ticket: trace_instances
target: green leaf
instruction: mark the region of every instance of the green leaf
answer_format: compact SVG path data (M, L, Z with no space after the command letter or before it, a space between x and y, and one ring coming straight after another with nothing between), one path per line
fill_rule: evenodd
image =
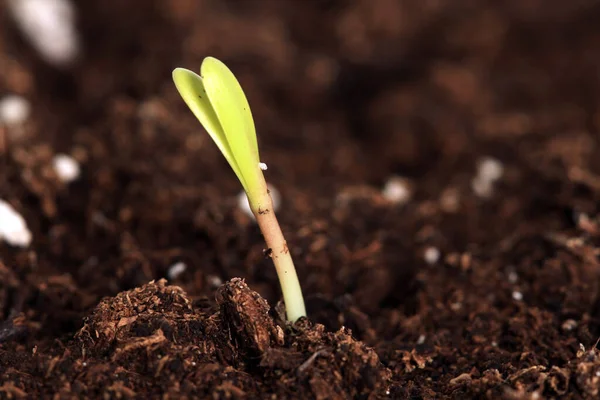
M189 70L182 68L177 68L172 73L173 79L178 91L185 102L209 134L236 174L245 190L247 189L246 182L228 140L218 115L215 111L207 94L203 80L200 76ZM227 107L222 102L220 107Z
M259 155L255 127L248 101L238 81L226 65L215 58L206 57L201 66L201 77L211 105L220 123L234 158L243 176L247 187L252 190L258 189L260 177L262 173L259 168Z

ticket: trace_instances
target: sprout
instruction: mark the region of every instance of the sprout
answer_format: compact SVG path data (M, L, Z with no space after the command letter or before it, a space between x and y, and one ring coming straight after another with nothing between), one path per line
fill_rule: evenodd
M274 263L282 290L288 320L293 322L306 315L302 292L291 256L282 232L274 213L272 200L263 174L266 164L260 162L257 140L254 123L248 102L239 83L231 71L220 61L211 57L206 57L201 65L200 76L186 69L178 68L173 71L173 79L180 94L188 106L209 134L237 176L248 198L251 209L263 234L268 248L268 252Z

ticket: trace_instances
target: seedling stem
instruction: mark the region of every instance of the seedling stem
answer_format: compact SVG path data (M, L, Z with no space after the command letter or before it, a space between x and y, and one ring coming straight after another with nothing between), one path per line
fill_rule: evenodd
M251 209L255 217L269 250L268 253L272 260L275 266L282 290L288 320L295 321L306 314L301 288L290 252L273 209L273 205L271 197L268 191L266 183L263 177L261 193L256 197L256 201L249 201Z
M200 76L186 69L178 68L173 71L173 79L181 96L212 138L234 171L245 191L251 208L268 247L268 253L272 259L276 269L282 290L286 309L287 319L293 322L306 314L301 288L289 250L275 215L272 202L262 170L267 166L260 162L255 128L248 102L242 89L232 72L221 61L208 56L202 63Z

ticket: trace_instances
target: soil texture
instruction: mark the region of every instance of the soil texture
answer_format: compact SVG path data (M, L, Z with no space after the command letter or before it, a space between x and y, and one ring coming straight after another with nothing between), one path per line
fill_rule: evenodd
M73 64L57 68L43 60L17 26L5 2L0 2L0 99L16 94L30 103L30 118L17 124L0 121L0 197L22 215L33 237L30 246L16 247L0 241L0 398L5 399L381 399L595 399L600 397L600 102L600 1L479 0L173 0L74 0L82 52ZM175 91L170 72L177 66L196 70L208 54L224 61L237 75L251 103L267 179L283 198L278 214L305 293L309 317L291 325L282 320L279 285L257 225L238 206L239 183L213 143ZM58 154L68 154L81 166L80 177L69 183L62 180L53 163Z

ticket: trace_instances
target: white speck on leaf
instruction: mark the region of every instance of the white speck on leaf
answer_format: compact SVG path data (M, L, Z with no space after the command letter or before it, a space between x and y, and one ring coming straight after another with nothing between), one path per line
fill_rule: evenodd
M258 167L259 165L259 167L262 171L266 171L268 168L267 164L262 162L259 162Z

